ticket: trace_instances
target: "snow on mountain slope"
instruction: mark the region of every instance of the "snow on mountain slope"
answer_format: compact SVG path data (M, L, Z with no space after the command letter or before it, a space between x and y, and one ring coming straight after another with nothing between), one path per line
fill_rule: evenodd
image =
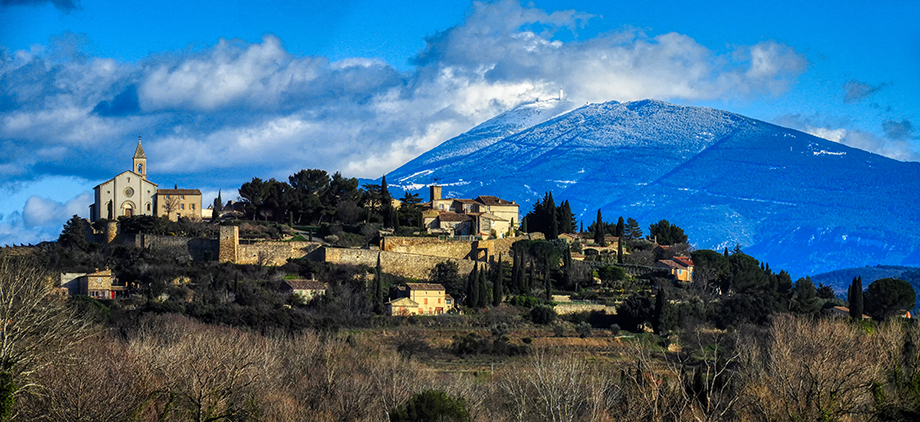
M522 214L548 190L560 201L568 198L575 212L589 224L599 207L608 218L621 215L637 218L644 227L663 218L683 227L698 248L720 248L737 244L757 257L797 275L860 265L889 264L920 265L920 212L913 205L920 190L920 164L899 162L796 131L719 110L679 106L651 100L590 104L556 116L558 110L535 112L523 105L446 142L388 175L391 184L420 188L436 180L445 187L445 195L463 197L491 194L522 203Z

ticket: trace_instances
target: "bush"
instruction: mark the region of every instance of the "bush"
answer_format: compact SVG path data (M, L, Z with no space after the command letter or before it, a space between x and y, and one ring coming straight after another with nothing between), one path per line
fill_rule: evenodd
M564 337L565 331L565 327L560 324L556 324L558 325L554 325L553 330L555 338L556 337Z
M540 305L535 307L531 310L530 317L532 321L537 324L546 325L551 323L556 320L557 314L553 308L549 306L544 305Z
M582 338L591 337L592 335L592 325L587 322L580 322L575 328L576 333Z
M389 413L390 422L415 422L424 421L467 422L472 420L463 398L457 398L449 396L444 392L439 390L428 390L413 396L405 403Z

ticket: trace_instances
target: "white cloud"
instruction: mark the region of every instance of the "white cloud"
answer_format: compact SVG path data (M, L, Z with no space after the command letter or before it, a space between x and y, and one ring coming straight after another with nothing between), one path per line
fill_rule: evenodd
M881 137L866 131L845 127L849 126L846 122L834 121L817 116L785 115L776 119L776 124L802 131L806 133L845 145L874 153L900 161L920 161L920 149L907 139L899 138Z

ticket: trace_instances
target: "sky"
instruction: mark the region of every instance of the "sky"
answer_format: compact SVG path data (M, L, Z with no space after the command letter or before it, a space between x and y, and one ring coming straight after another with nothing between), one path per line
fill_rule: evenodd
M163 187L200 188L208 204L220 189L224 200L237 198L240 184L254 177L284 179L302 168L318 168L352 177L377 178L448 139L520 103L557 96L561 88L574 103L655 99L677 104L714 107L799 130L902 161L920 160L920 0L765 2L735 1L436 1L188 1L130 2L106 0L0 0L0 199L0 244L32 244L57 238L65 221L74 214L87 217L94 186L129 168L139 135L148 158L148 178Z

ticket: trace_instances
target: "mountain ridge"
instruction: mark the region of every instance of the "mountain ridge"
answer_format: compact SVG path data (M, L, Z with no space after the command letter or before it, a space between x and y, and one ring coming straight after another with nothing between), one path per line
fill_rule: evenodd
M522 215L531 203L550 190L558 200L568 199L577 217L590 224L598 208L607 216L634 217L645 226L664 218L684 228L697 247L719 249L737 244L777 269L787 265L790 272L802 275L858 265L920 265L920 213L909 204L920 189L920 163L900 162L794 130L717 109L675 105L655 100L624 102L592 103L555 115L523 129L520 119L512 122L506 136L489 131L490 140L477 144L477 128L445 142L423 155L461 157L448 162L412 160L386 176L391 186L418 192L435 181L444 186L445 196L464 197L491 194L522 203ZM504 127L503 119L516 114L514 108L476 127ZM474 146L455 154L465 144ZM815 251L819 245L828 251Z

